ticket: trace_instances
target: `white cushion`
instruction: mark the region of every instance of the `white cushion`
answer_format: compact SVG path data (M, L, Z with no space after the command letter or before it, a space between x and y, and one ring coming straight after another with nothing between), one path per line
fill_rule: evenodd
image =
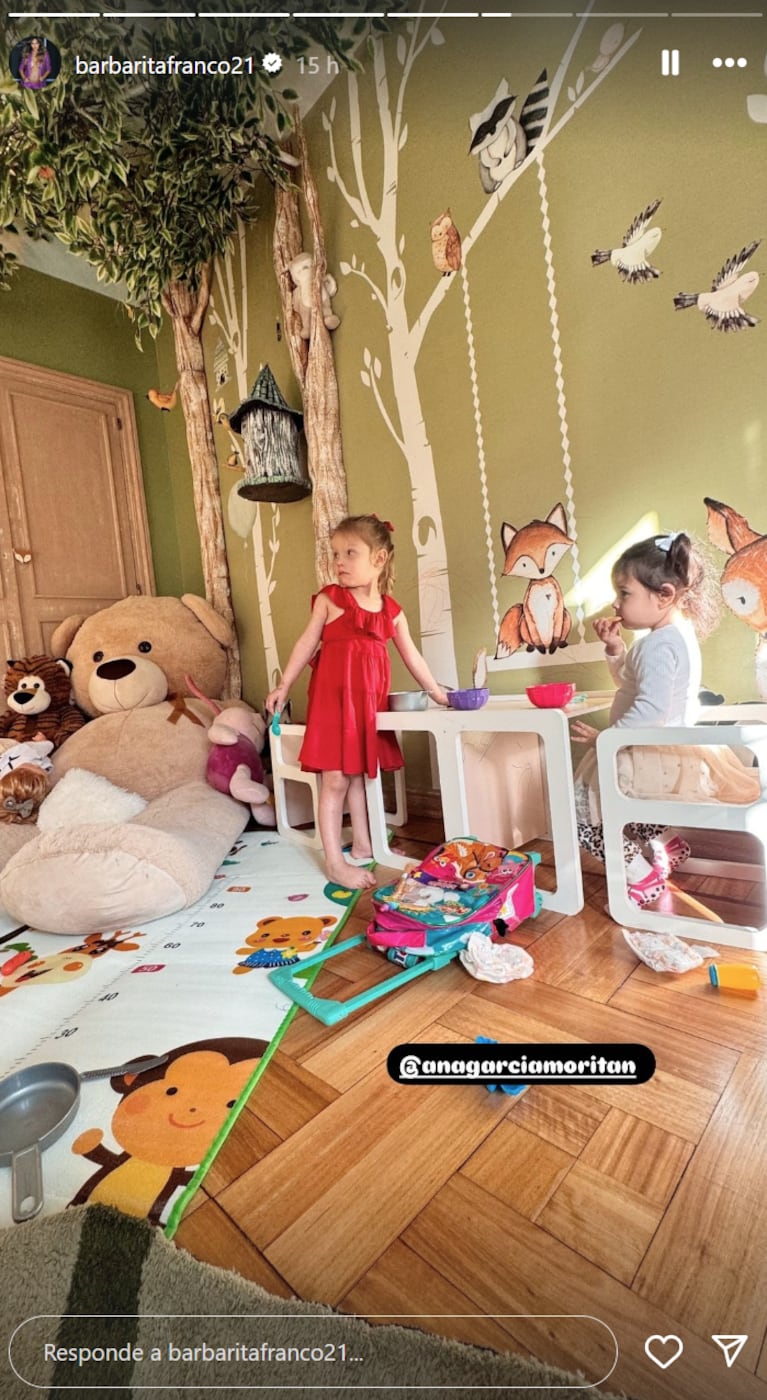
M147 804L144 798L115 785L105 778L84 769L71 769L63 776L40 806L37 823L38 830L44 832L64 827L89 824L113 824L129 821L143 811Z

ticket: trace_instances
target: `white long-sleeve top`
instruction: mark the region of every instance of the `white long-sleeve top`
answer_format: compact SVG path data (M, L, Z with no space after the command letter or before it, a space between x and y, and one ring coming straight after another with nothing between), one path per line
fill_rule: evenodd
M701 684L701 654L692 626L684 617L642 635L628 651L606 659L617 688L610 712L610 726L633 727L667 725L685 726L694 724L698 714L698 695Z

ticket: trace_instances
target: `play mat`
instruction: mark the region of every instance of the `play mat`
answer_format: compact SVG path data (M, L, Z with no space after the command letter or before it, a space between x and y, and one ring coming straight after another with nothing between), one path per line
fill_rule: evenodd
M0 1076L46 1061L67 1062L81 1072L166 1055L165 1063L141 1074L122 1074L81 1083L80 1109L65 1133L42 1154L44 1213L58 1212L70 1204L99 1201L165 1225L172 1235L187 1202L200 1183L266 1065L296 1008L270 983L268 969L294 963L316 951L338 932L355 900L355 894L325 881L318 853L262 831L244 833L222 864L208 893L192 907L143 926L73 939L16 928L0 914ZM11 1169L0 1166L0 1228L11 1224Z

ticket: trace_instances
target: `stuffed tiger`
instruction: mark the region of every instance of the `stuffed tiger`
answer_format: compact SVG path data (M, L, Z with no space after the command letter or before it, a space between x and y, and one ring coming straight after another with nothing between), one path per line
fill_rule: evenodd
M72 734L85 724L86 718L78 708L71 703L71 663L63 659L55 659L45 655L38 655L16 660L8 660L4 683L7 711L0 716L0 737L17 743L32 741L36 735L41 735L58 747Z

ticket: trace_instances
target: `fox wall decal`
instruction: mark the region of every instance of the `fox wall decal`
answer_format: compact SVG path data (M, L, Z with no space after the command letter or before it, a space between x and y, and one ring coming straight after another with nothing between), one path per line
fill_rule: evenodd
M506 522L502 524L501 537L505 553L502 575L526 578L528 585L522 603L515 604L505 614L500 625L495 658L509 657L524 645L528 652L554 653L558 648L566 646L571 623L560 586L552 574L563 556L576 542L567 535L567 522L563 505L559 502L544 520L534 519L518 529Z

